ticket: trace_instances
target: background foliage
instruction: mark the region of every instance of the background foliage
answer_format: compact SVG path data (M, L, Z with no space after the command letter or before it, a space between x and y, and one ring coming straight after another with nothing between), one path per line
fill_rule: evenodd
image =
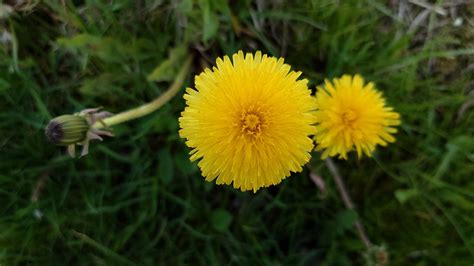
M169 265L180 264L213 265L360 265L381 262L380 253L368 253L351 226L357 216L361 218L372 241L386 250L392 265L471 265L474 260L474 91L474 5L468 1L386 1L368 0L228 1L224 0L136 1L5 1L0 8L1 48L0 73L0 265ZM193 76L213 64L216 57L239 51L261 50L273 56L284 56L294 69L301 70L313 88L325 78L348 73L360 73L377 84L392 105L402 114L403 122L395 144L377 151L373 159L336 161L357 207L357 214L345 209L323 162L316 153L310 167L326 181L327 192L321 193L308 177L308 171L293 175L278 186L262 190L253 195L203 181L196 166L188 161L188 150L177 134L177 118L184 107L181 93L156 113L115 128L116 138L93 144L89 155L80 159L70 159L63 150L45 142L43 128L52 117L102 105L114 113L150 101L165 91L186 56L194 55L193 69L186 84L192 86Z

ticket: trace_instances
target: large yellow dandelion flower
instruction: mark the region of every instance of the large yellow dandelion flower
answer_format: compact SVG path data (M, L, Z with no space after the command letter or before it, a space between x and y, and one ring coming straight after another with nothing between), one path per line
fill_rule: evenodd
M217 66L206 70L195 78L195 89L187 88L184 98L187 105L180 118L180 136L187 139L186 144L193 149L190 154L192 161L200 159L198 165L207 181L216 180L216 184L232 184L236 188L255 191L262 187L278 184L292 172L302 171L302 166L309 161L313 143L309 136L315 133L315 100L307 86L307 80L298 80L301 72L290 71L290 66L284 63L282 58L269 57L258 51L255 55L249 54L245 56L241 51L232 56L232 61L226 55L223 60L219 57L216 62Z
M364 84L362 77L358 75L352 76L345 75L340 78L333 79L333 84L326 79L324 87L319 87L316 96L318 108L317 113L317 133L315 137L317 144L316 150L323 150L322 157L323 159L329 156L339 155L339 158L347 159L347 153L355 148L359 158L364 153L370 157L377 144L384 146L389 142L394 142L395 138L391 134L398 132L394 126L400 125L400 117L398 113L394 112L393 108L385 106L385 100L380 92L375 89L373 83Z

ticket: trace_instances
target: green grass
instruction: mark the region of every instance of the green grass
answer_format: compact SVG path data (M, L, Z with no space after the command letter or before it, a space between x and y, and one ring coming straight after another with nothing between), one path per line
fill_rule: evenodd
M177 118L184 107L181 92L156 113L114 128L115 138L93 143L89 155L80 159L69 159L64 149L52 146L44 139L43 128L52 117L102 105L111 112L118 112L150 101L166 90L187 54L194 56L193 69L186 81L187 86L193 86L193 76L212 64L216 57L236 52L261 50L275 56L284 56L294 69L301 70L313 88L327 78L358 72L374 82L401 115L403 121L395 144L377 150L372 159L336 161L357 207L357 213L373 243L388 250L391 265L472 265L474 257L474 107L459 112L473 100L474 56L473 5L456 7L457 15L466 18L460 27L452 26L453 17L431 13L419 27L410 28L411 22L424 9L410 3L399 17L400 1L310 1L249 1L202 0L162 1L26 1L0 24L2 31L11 34L11 40L1 45L0 72L0 265L370 265L364 258L366 251L352 226L356 215L346 210L327 169L316 153L310 165L326 182L328 193L323 197L308 176L308 171L293 175L279 185L252 194L205 182L195 165L188 161L188 149L178 135ZM45 182L37 202L30 200L38 182ZM35 209L44 213L41 219L34 218Z

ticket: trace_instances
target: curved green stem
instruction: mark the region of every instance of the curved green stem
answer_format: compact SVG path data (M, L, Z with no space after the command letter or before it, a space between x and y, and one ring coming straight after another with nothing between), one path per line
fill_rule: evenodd
M345 184L341 176L337 167L331 158L326 158L325 162L329 170L330 171L342 198L343 202L347 209L355 211L355 208L351 198L348 192ZM358 234L360 238L364 244L369 251L373 246L373 245L365 231L364 227L360 220L361 219L356 219L354 223Z
M177 75L173 83L167 91L154 100L148 103L138 107L125 111L104 119L102 121L94 123L93 127L98 129L115 125L122 123L145 116L157 110L166 103L173 98L183 85L185 79L191 65L192 58L188 57L184 64Z

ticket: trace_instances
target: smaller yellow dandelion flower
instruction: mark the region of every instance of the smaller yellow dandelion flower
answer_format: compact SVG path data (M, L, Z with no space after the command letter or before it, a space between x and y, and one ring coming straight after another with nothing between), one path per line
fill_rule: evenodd
M385 106L385 100L380 92L375 89L373 83L364 84L364 79L359 75L352 76L344 75L340 78L334 79L332 83L326 79L324 86L319 87L316 96L318 106L317 115L317 132L315 139L317 143L316 150L323 151L322 155L322 159L332 156L339 155L339 158L347 159L347 153L355 148L360 159L363 152L370 157L377 144L386 146L388 142L394 142L395 138L391 135L397 132L397 128L392 127L400 124L400 117L398 113L394 112L393 108Z

